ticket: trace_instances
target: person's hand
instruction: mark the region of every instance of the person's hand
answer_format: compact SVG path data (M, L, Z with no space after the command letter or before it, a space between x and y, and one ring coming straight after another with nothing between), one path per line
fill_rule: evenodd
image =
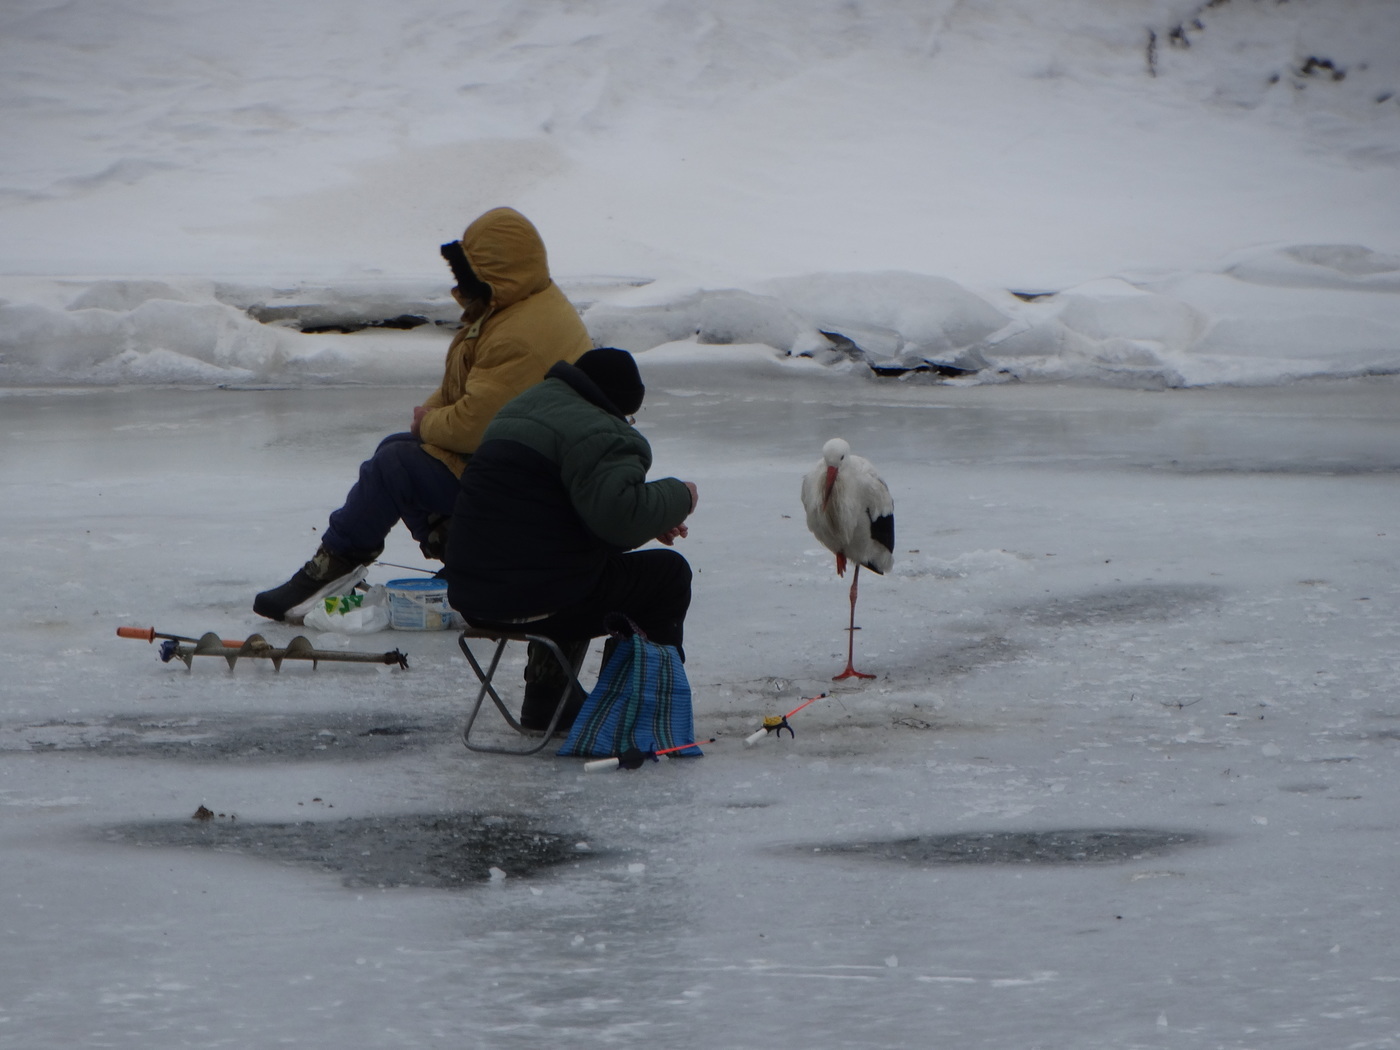
M698 490L696 485L691 482L683 482L690 494L691 500L691 505L690 512L693 513L698 503Z
M683 523L676 526L664 533L656 537L657 541L667 546L673 546L676 538L684 538L688 536L688 527Z
M413 419L410 431L414 437L421 437L420 430L422 421L429 409L421 405L414 408L413 413Z

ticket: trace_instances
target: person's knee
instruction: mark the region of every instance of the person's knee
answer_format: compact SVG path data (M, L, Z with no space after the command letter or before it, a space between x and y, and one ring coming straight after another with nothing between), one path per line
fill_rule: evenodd
M690 603L693 573L688 561L678 552L666 549L647 551L650 556L647 572L655 600L682 616Z
M375 468L383 472L396 472L400 471L408 456L420 451L416 444L410 444L400 441L393 441L392 437L386 439L377 447L370 459Z
M667 552L674 554L676 564L673 569L675 585L678 589L683 588L688 597L691 592L693 573L691 567L687 559L675 552Z
M673 549L655 550L658 575L664 576L678 585L683 584L688 588L691 582L693 573L688 561L683 555Z
M379 484L384 490L403 496L427 487L426 483L437 466L449 474L447 468L427 454L416 441L393 440L396 436L392 435L380 444L365 465L366 469L375 476Z
M376 448L374 455L377 455L387 448L394 446L409 447L416 447L420 444L419 439L409 432L397 432L385 436Z
M677 620L683 620L690 604L692 595L692 570L687 560L677 552L667 550L662 553L669 556L664 563L665 572L658 574L664 605Z

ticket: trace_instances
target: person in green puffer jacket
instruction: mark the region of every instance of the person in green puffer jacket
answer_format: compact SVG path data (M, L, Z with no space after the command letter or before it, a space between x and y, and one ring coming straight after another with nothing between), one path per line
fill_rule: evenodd
M647 439L630 424L645 394L633 356L620 349L602 348L553 366L543 381L506 404L491 423L463 473L448 537L445 565L449 602L475 627L531 631L551 637L579 661L589 639L605 635L604 618L611 613L624 613L655 642L683 649L684 621L691 597L691 570L685 558L673 549L633 550L654 538L668 547L689 533L685 522L699 500L696 485L673 478L646 480L653 458ZM521 723L526 729L544 730L564 689L535 663L528 669ZM577 691L557 727L567 730L585 697Z

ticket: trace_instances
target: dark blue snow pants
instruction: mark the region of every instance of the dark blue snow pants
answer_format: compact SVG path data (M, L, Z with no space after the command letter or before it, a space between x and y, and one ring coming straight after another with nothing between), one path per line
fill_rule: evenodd
M459 480L444 463L424 451L418 438L407 432L388 435L379 445L372 456L361 465L359 479L350 490L342 507L331 513L322 541L327 548L342 554L374 555L382 550L387 535L400 519L420 545L429 535L429 515L450 517L459 491Z

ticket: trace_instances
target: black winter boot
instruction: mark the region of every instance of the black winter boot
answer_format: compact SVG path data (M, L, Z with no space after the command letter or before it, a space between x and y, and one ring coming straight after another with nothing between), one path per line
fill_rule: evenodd
M526 683L520 718L522 729L542 734L547 728L557 706L563 689L563 682ZM576 681L571 684L571 695L565 705L555 729L555 735L565 735L571 730L573 723L587 698L587 694Z
M545 732L562 695L565 683L559 667L552 654L542 645L531 642L525 675L526 681L520 719L523 728L533 732ZM573 668L571 692L556 726L556 733L568 733L587 696L575 677L587 651L589 639L560 643L561 649Z
M379 552L353 552L345 554L333 551L322 545L313 557L287 581L278 587L260 593L255 597L253 608L256 613L270 619L299 623L306 612L301 606L309 606L313 600L338 593L353 586L361 567L373 561Z

